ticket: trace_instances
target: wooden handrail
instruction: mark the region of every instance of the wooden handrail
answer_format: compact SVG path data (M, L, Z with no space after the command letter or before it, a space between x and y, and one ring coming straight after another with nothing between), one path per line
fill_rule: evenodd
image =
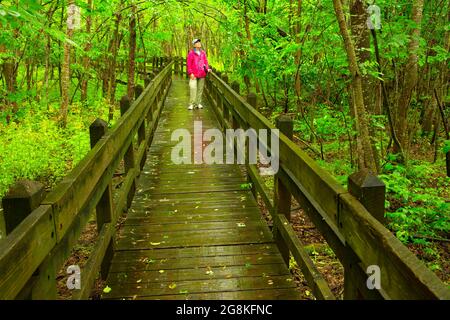
M131 188L131 182L139 175L142 159L155 131L164 100L171 82L173 61L169 61L118 121L114 127L103 136L80 162L47 196L38 208L31 212L0 244L0 299L13 299L19 297L38 299L56 299L56 274L70 254L90 216L104 195L106 189L111 182L114 173L128 149L137 149L137 155L131 169L127 173L111 213L111 221L101 222L98 239L83 271L82 289L74 294L74 299L83 299L87 298L98 273L101 269L115 233L115 224L122 211L127 208L127 197ZM134 138L138 134L139 146L134 146Z
M350 193L284 134L279 134L279 150L280 168L278 176L291 194L299 203L326 240L344 266L345 274L346 290L351 287L358 289L363 298L406 299L450 299L450 291L440 279L431 271L390 232ZM217 74L213 72L208 75L206 83L206 93L216 115L224 129L231 128L233 123L244 129L276 129L273 124L248 103ZM274 224L281 227L280 216L275 210L255 167L247 166L249 178L256 186L255 190L260 193L274 219ZM294 238L294 234L287 229L282 232L284 242L283 246L288 246L299 264L309 265ZM380 267L381 290L369 290L366 285L368 267L374 265ZM323 291L317 289L317 281L311 280L315 282L309 284L317 298L323 295Z

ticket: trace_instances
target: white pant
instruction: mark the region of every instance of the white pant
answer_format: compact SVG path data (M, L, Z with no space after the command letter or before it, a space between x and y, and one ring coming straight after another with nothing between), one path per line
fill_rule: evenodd
M199 78L195 79L191 79L189 80L190 94L190 104L194 105L194 104L198 105L202 103L202 97L205 80L204 78Z

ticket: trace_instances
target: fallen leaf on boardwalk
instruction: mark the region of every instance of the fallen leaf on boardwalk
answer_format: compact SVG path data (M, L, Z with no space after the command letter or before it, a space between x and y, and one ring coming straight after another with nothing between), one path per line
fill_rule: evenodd
M156 246L161 244L161 242L150 242L151 245Z
M196 206L195 209L198 209L199 207L200 206Z
M250 268L251 266L251 264L250 263L246 263L245 266L246 268Z
M207 275L213 275L214 273L208 265L207 269L208 269L206 272Z
M110 293L112 289L108 286L106 286L103 290L104 293Z
M232 274L228 274L227 276L226 274L226 278L231 278L232 276Z
M177 285L174 283L173 283L169 285L169 289L175 289Z
M164 199L161 199L158 201L162 202L166 202L170 201L166 198L162 198Z
M133 298L133 300L136 300L137 296L138 295L134 295Z
M242 222L241 222L237 223L238 228L239 227L243 227L241 228L246 227L246 224Z
M275 284L274 283L273 280L268 280L268 284L271 285Z
M145 258L143 262L148 264L152 263L156 263L154 262L156 261L150 258Z
M170 237L168 235L164 235L163 237L164 239L168 239Z
M220 209L215 208L217 209L214 209L214 211L218 211Z
M138 283L142 282L142 279L140 279L135 282Z
M184 289L183 289L178 292L181 294L188 294L188 290Z
M294 280L291 278L287 278L286 280L287 282L291 282Z
M159 274L160 272L161 274L165 272L165 270L159 270Z
M310 294L311 294L309 290L306 290L305 293L306 296L310 296Z

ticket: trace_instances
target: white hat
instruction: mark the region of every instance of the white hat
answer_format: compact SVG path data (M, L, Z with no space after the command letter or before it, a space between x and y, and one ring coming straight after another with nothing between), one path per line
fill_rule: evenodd
M195 43L200 42L202 41L199 39L193 39L192 44L195 45Z

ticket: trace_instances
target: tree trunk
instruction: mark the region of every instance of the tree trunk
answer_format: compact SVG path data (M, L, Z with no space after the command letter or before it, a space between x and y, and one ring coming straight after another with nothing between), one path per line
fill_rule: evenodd
M120 46L119 32L119 28L122 17L120 13L116 13L115 26L113 37L113 41L112 54L110 68L110 78L108 94L110 101L109 120L111 121L113 117L113 106L115 102L116 77L116 72L117 56L118 50Z
M339 24L341 35L344 41L350 72L352 76L352 93L355 110L355 121L358 134L357 141L358 159L359 169L367 169L373 173L377 173L377 168L371 144L371 138L369 132L367 117L364 102L362 78L357 62L355 48L348 32L342 7L342 4L340 0L333 0L333 3L337 19Z
M127 91L129 99L132 100L134 99L134 89L135 81L134 83L135 69L135 65L136 43L136 6L133 6L131 10L131 14L129 26L130 37L129 40L129 58L128 81L128 87Z
M71 44L67 40L64 44L64 54L63 63L61 69L61 110L60 108L61 122L62 126L65 127L67 123L67 117L69 101L70 81L70 64ZM67 38L71 41L73 34L73 28L67 27ZM69 6L75 2L72 0L70 0L68 4Z
M405 66L404 79L401 93L397 108L397 118L396 116L398 131L398 136L404 152L406 156L409 149L408 121L407 117L412 95L418 79L418 56L417 52L419 47L419 39L421 31L422 14L423 12L424 0L415 0L413 4L412 19L415 24L415 28L412 30L411 37L408 47L409 56L407 65ZM394 148L394 152L398 152L397 148ZM401 160L406 161L406 158Z
M83 73L81 85L81 101L86 101L87 97L88 88L89 74L90 59L88 55L88 53L91 49L92 45L90 41L87 42L85 46L85 50L84 55L82 61L83 69ZM93 0L87 0L88 11L89 11L88 15L86 19L86 33L88 37L90 36L92 24L92 19L91 14L93 7Z
M302 53L300 48L299 47L297 51L295 54L295 64L297 67L297 71L295 75L295 91L296 97L297 111L301 111L301 80L300 76L299 67L300 62ZM294 31L295 33L295 40L296 44L300 46L300 42L301 42L300 36L301 26L300 21L302 9L302 0L298 0L297 3L296 19Z

